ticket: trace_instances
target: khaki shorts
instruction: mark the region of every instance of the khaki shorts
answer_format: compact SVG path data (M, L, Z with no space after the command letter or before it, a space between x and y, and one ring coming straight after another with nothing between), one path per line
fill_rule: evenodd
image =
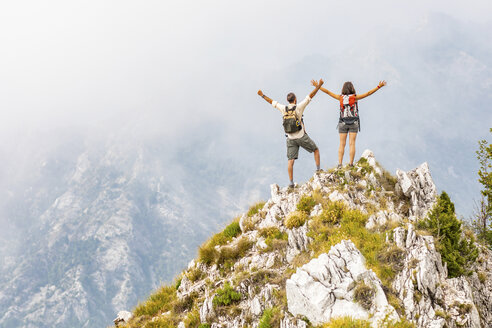
M301 147L311 153L318 149L317 145L314 142L307 134L304 134L303 137L296 139L291 139L287 138L287 156L289 160L296 159L298 158L299 147Z
M356 121L352 124L348 125L343 122L339 122L338 125L338 129L339 133L349 133L347 132L354 133L358 133L359 129L359 123L360 122Z

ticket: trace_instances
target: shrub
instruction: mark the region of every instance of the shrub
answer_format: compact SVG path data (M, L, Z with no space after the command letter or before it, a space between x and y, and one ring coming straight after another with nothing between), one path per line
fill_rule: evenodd
M276 308L268 308L270 309L265 309L261 318L260 319L259 323L258 328L270 328L279 327L280 325L280 314L278 309Z
M354 293L354 300L361 305L364 309L369 310L371 307L373 303L373 299L375 295L375 292L373 288L367 285L362 281L360 282L359 282L355 288Z
M241 233L239 222L235 221L234 221L224 229L223 234L226 238L231 239L235 237Z
M289 229L296 228L302 226L307 221L308 217L308 216L305 212L299 211L293 211L295 212L291 212L285 220L284 225Z
M137 305L133 312L136 317L146 315L150 316L154 316L160 312L165 312L170 311L173 305L173 302L177 299L176 290L174 286L164 286L159 289L155 294L151 295L145 303L141 303Z
M211 325L207 323L203 323L199 325L198 328L210 328L211 326Z
M247 213L247 216L250 217L254 216L256 214L264 207L265 203L264 201L261 201L250 207Z
M448 276L452 278L470 273L468 267L474 262L478 255L478 249L473 245L474 240L467 241L466 238L462 238L461 221L456 218L454 205L447 194L444 190L439 197L436 204L430 212L426 220L422 221L420 225L429 231L437 240L437 247L442 257L442 261L447 264L448 272Z
M217 295L214 297L213 302L214 307L225 306L227 306L233 303L240 301L241 297L241 294L237 292L231 287L229 283L225 283L223 288L217 290Z
M475 215L474 226L475 230L480 241L485 243L492 250L492 169L492 145L485 140L481 140L479 143L479 149L476 153L480 166L478 173L479 179L478 181L482 184L483 188L481 191L481 200L477 207ZM489 131L492 132L492 127Z
M299 201L297 205L297 210L304 212L309 215L312 210L316 204L316 202L314 198L310 196L303 196Z

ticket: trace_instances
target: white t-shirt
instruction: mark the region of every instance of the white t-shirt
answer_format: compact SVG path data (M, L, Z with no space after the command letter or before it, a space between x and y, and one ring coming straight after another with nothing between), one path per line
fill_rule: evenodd
M305 99L296 105L297 104L289 104L287 105L290 110L293 106L297 106L295 112L298 119L301 120L302 129L296 132L292 133L286 133L287 137L290 139L296 139L300 138L304 136L305 132L304 124L301 119L302 119L303 113L307 105L310 103L311 99L308 94ZM285 109L286 105L281 104L276 101L272 101L272 106L280 111L283 117L286 113Z

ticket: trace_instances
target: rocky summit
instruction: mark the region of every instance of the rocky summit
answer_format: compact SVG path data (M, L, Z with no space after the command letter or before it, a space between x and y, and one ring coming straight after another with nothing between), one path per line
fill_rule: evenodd
M468 263L463 275L451 277L438 240L423 223L433 212L439 198L426 162L408 173L398 169L394 177L379 165L371 151L366 150L355 166L315 173L310 181L290 189L271 185L271 199L254 205L218 234L209 239L199 250L197 259L193 260L172 285L164 286L130 312L121 312L115 320L115 325L121 327L279 327L284 328L331 327L492 327L492 254L489 248L470 242L476 253L475 261ZM464 227L461 233L463 240L473 240L472 233Z

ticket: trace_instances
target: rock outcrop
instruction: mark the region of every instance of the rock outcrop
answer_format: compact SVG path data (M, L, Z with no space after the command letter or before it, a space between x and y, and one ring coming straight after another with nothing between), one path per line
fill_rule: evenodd
M307 317L311 323L318 325L329 321L334 317L350 316L357 319L371 320L375 328L386 318L397 321L398 315L393 307L388 304L381 282L373 272L365 267L365 259L351 241L344 241L332 247L328 254L324 254L298 269L296 273L286 282L286 288L288 307L289 312L295 316L299 315ZM354 296L355 287L362 282L374 291L373 300L369 300L370 305L366 308L357 303Z
M306 328L309 324L320 325L335 318L348 316L368 321L373 328L405 320L413 323L419 328L436 327L489 327L492 321L492 253L483 247L471 276L449 279L447 270L435 245L434 238L415 230L415 221L424 218L436 201L436 189L426 163L409 172L397 171L397 177L391 177L376 161L373 153L367 149L354 168L316 173L310 181L293 189L271 185L271 198L254 214L243 214L239 220L240 234L230 240L208 246L208 260L201 259L193 260L183 274L176 292L177 304L193 302L184 311L175 313L172 324L182 327L192 320L198 320L215 328L257 326L263 321L274 327L291 328ZM358 233L379 242L379 253L375 254L363 248L366 240L352 241L349 236L357 237ZM344 231L340 216L342 212L348 213L350 220L359 220L360 225ZM297 223L287 225L285 220L297 214ZM376 272L389 272L393 272L379 278ZM222 289L230 288L225 297ZM386 264L375 264L376 258ZM363 254L372 256L369 262ZM350 230L362 229L356 233Z

